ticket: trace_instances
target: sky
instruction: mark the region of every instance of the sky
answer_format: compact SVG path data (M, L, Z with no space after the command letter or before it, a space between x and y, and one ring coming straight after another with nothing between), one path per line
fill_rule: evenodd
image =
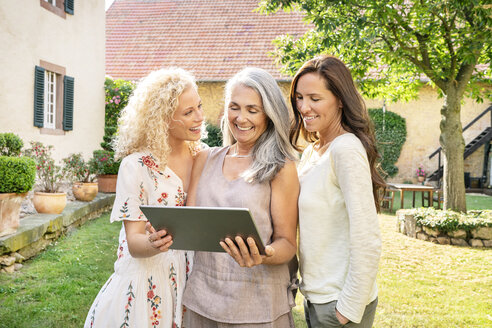
M106 10L110 7L114 0L105 0L105 10Z

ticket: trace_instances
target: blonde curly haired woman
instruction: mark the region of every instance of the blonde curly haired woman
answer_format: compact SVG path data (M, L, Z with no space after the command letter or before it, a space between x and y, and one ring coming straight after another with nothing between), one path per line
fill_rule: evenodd
M151 73L139 83L122 114L119 123L118 135L115 141L116 156L123 159L119 170L115 202L111 215L111 222L122 221L115 271L102 288L91 306L84 327L182 327L183 310L181 300L185 283L192 265L193 252L169 250L173 240L161 230L159 240L151 240L145 229L146 220L138 205L147 204L169 206L184 206L195 154L201 134L203 111L195 80L187 71L176 68L159 70Z

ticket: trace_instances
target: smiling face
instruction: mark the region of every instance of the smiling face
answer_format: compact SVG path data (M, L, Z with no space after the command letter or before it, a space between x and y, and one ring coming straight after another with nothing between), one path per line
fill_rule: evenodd
M196 141L200 139L201 135L201 130L203 119L203 113L201 100L196 90L192 87L188 87L178 98L178 106L174 113L170 124L169 135L170 143L178 141Z
M318 73L307 73L299 78L297 84L295 92L296 106L303 119L304 126L308 132L319 132L322 136L330 129L339 125L341 121L341 101L335 97L333 93L326 88L326 84L323 78Z
M253 89L238 83L232 88L230 101L228 105L228 122L230 131L238 143L238 145L243 145L248 147L252 147L261 135L265 132L268 123L268 119L263 109L262 97Z

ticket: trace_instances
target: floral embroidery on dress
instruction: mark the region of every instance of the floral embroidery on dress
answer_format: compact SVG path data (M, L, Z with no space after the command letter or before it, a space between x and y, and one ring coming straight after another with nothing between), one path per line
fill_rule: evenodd
M164 193L161 193L161 195L157 200L157 202L161 204L162 202L166 207L168 204L168 200L167 202L168 194L166 192L162 192Z
M190 263L188 257L188 252L185 252L185 256L186 272L186 279L185 281L189 280L188 279L190 268Z
M154 290L157 286L152 283L152 276L148 279L149 285L149 290L147 293L147 301L150 302L152 310L153 315L149 318L153 321L151 323L153 327L153 328L157 327L159 324L159 319L161 319L161 311L159 310L158 309L161 302L161 298L157 295L155 295Z
M186 198L186 193L182 191L181 187L179 186L177 191L177 195L175 197L175 205L178 206L185 206Z
M149 155L147 156L143 156L138 159L138 162L143 166L141 167L146 166L147 168L148 173L154 182L154 190L157 190L158 182L156 172L159 176L164 174L158 169L160 167L155 163L155 159L151 156L153 155Z
M143 205L145 204L144 199L144 195L145 191L143 186L143 182L141 182L140 185L140 189L139 198L138 196L141 205ZM138 218L139 220L145 218L141 210Z
M177 292L178 287L176 277L176 271L173 263L171 263L170 268L169 278L171 282L172 287L173 287L175 294L175 299L179 298L178 297ZM174 317L173 328L179 328L179 327L176 323L176 317ZM177 306L176 302L174 302L174 315L176 315L176 306Z
M94 324L95 312L98 305L98 303L96 303L92 312L91 315L90 327L93 327Z
M132 302L135 298L133 291L132 283L130 283L127 294L128 296L127 304L125 306L125 314L124 321L120 327L121 328L125 327L129 327L129 321L130 307L132 306Z
M130 217L130 214L128 212L128 202L129 198L127 198L122 207L120 210L121 214L122 213L119 218L124 219Z
M122 258L124 254L123 253L124 249L123 245L126 241L127 240L122 240L121 244L119 245L118 252L118 259Z

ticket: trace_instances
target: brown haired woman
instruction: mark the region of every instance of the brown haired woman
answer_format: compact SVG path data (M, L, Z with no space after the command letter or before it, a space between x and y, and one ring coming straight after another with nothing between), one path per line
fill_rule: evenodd
M291 135L291 141L297 148L300 135L309 143L303 154L298 170L301 187L299 199L299 227L300 231L299 246L300 268L302 280L300 289L305 297L305 314L308 327L372 327L377 303L376 279L381 249L381 240L377 217L378 203L378 189L386 184L376 170L377 151L374 134L363 100L356 89L349 70L339 58L320 56L305 63L297 73L292 83L290 96L295 115L295 125Z

